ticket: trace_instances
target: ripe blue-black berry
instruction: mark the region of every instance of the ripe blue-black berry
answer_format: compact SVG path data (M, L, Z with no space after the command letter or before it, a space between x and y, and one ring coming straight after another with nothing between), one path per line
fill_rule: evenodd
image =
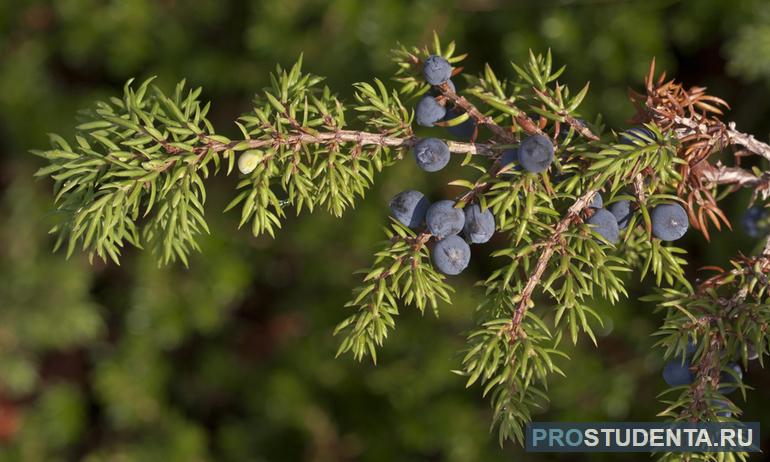
M452 235L438 241L434 247L432 254L432 261L437 270L446 275L456 275L460 273L467 267L470 260L470 247L463 239L456 235Z
M599 209L603 207L603 198L600 193L596 193L592 199L591 204L590 202L589 207L597 209Z
M416 120L419 125L426 127L432 127L434 123L443 119L446 114L446 108L442 105L438 103L436 99L426 94L417 104L416 109Z
M626 229L630 222L632 215L631 202L628 200L620 200L609 205L607 208L615 217L617 221L619 229L622 230Z
M413 229L417 228L424 222L427 211L430 206L430 202L420 191L408 190L398 194L391 199L389 206L393 217L406 226Z
M647 144L656 139L655 134L653 131L646 127L635 127L626 131L620 135L621 144L630 145Z
M464 140L468 140L473 136L476 127L476 123L474 119L469 116L466 120L457 125L451 126L446 126L447 130L453 137ZM463 114L454 109L448 110L444 120L447 121L451 120Z
M427 211L426 216L426 223L430 233L440 239L451 235L455 235L461 232L464 226L465 220L465 215L462 209L454 208L455 203L450 200L442 200L431 205Z
M747 234L752 237L758 237L766 232L768 227L766 223L764 226L761 222L766 220L770 212L765 208L759 205L755 205L747 209L742 218L742 224Z
M653 234L658 238L664 241L674 241L684 236L689 226L689 222L687 214L682 206L677 203L671 203L657 205L653 210L651 214L652 228Z
M737 390L737 386L742 380L742 376L743 376L741 367L735 363L731 363L727 365L727 371L723 371L720 375L720 380L719 391L723 394L730 394Z
M550 140L546 136L540 135L534 135L525 139L521 144L518 150L518 157L520 165L527 171L533 173L537 173L545 171L550 165L554 158L554 147Z
M239 171L243 174L249 174L254 171L259 163L261 157L259 151L247 151L238 156L238 167Z
M663 371L663 376L664 380L669 386L674 387L683 385L687 385L693 382L694 377L693 373L689 370L690 365L688 360L683 364L680 359L673 359L665 364Z
M418 166L425 171L430 172L435 172L445 167L449 162L451 155L450 151L447 145L443 140L435 138L427 138L419 140L415 145L413 152Z
M465 208L465 222L463 232L466 238L472 243L484 243L490 240L495 231L495 220L491 210L487 209L482 211L478 204L471 204Z
M591 228L609 242L613 244L617 243L619 236L619 230L617 222L613 214L605 209L596 209L594 213L587 221Z
M424 61L423 68L423 74L427 82L432 85L439 85L449 80L452 74L452 66L446 59L441 56L435 55L431 55Z

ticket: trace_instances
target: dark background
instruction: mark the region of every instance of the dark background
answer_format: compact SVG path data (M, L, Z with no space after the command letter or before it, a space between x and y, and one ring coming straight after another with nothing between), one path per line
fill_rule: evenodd
M407 160L385 171L364 201L338 221L321 212L288 220L275 240L236 230L238 213L220 213L234 192L235 178L221 175L211 181L207 215L212 231L188 270L175 266L158 270L150 254L128 249L120 267L51 253L50 183L31 178L42 162L27 151L47 147L47 132L72 136L76 111L119 91L127 78L155 76L167 91L179 78L204 87L204 96L213 102L212 120L223 134L237 136L232 120L245 111L277 62L288 66L304 51L305 69L328 77L328 84L349 101L352 82L393 75L388 51L399 42L409 45L429 43L433 29L469 54L465 72L477 72L488 61L502 76L514 74L508 62L525 62L529 50L552 50L556 62L569 67L562 80L577 89L590 79L591 90L582 110L591 120L600 112L611 127L622 128L633 112L625 91L639 86L653 56L661 69L691 85L705 85L732 104L728 118L764 140L770 130L770 3L762 0L634 1L465 1L164 0L0 0L0 450L1 461L361 461L575 460L579 456L527 454L513 443L500 449L489 430L490 410L477 387L465 391L463 380L453 374L482 289L473 285L497 264L487 256L494 246L476 247L470 270L452 281L457 290L452 306L441 306L440 319L405 308L376 365L333 358L337 343L330 331L348 313L343 307L358 280L352 271L368 265L386 224L386 200L404 188L422 189L435 199L453 194L444 184L460 170L426 176ZM663 390L661 353L650 336L660 321L652 306L635 300L650 289L631 276L630 299L614 306L595 302L605 321L597 348L582 340L563 364L567 377L550 381L551 407L537 420L652 420L663 407L655 398ZM723 264L738 251L749 252L756 245L737 225L735 233L716 234L710 243L691 232L685 244L692 253L690 270L709 264ZM749 393L745 419L770 424L766 389L770 379L755 362L744 377L756 390ZM749 199L745 194L725 202L725 210L736 224ZM582 456L586 459L650 459L648 454Z

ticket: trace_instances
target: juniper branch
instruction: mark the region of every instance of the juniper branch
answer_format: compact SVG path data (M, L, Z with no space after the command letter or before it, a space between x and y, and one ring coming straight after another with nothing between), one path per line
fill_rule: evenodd
M741 146L750 152L770 160L770 145L758 140L752 135L737 130L735 122L729 122L726 124L722 123L720 128L724 130L725 137L724 141L731 145ZM693 134L710 135L708 124L698 122L695 118L678 116L673 119L675 123L684 127L678 130L678 136L682 138Z
M519 328L522 320L529 307L529 304L534 291L541 279L549 261L555 250L562 236L573 222L579 219L581 213L591 202L597 191L593 189L588 191L575 201L562 219L557 225L548 240L542 243L542 248L540 256L533 271L519 297L515 311L511 321L510 332L511 338L515 338L520 335Z
M562 236L568 229L570 225L579 219L581 212L587 208L598 191L590 189L574 202L547 240L541 243L542 252L539 257L533 271L529 277L525 286L518 297L517 306L511 322L510 333L512 338L520 335L519 328L521 321L529 306L531 299ZM738 168L719 165L714 168L704 169L704 180L715 184L727 184L750 188L766 188L770 179L770 172L765 172L761 176L757 176L746 170ZM641 174L636 174L633 182L637 196L642 201L644 200ZM765 254L770 255L770 238L765 247Z
M676 296L710 296L709 290L729 283L730 276L759 279L752 271L759 262L761 271L770 272L770 239L759 258L738 260L734 270L707 281L695 292L684 277L682 251L652 238L646 203L656 206L678 187L706 195L712 202L709 215L722 214L711 194L718 186L770 191L770 173L708 163L708 155L731 144L770 160L770 146L715 118L701 117L692 106L718 100L699 93L696 103L666 105L649 83L646 118L656 140L603 142L579 119L576 111L588 89L587 85L575 96L555 81L562 71L551 72L551 59L532 54L528 71L514 65L520 80L500 82L489 67L468 91L479 107L450 88L448 81L435 87L440 93L436 99L461 111L493 134L486 142L476 143L477 130L468 142L444 141L451 153L491 159L490 164L468 160L482 175L473 183L460 178L452 184L469 188L456 202L458 207L473 201L495 210L500 232L513 229L514 245L498 253L515 261L489 277L489 320L469 338L472 346L463 363L471 384L480 379L485 385L485 394L494 389L495 421L501 423L501 436L521 435L521 423L529 419L529 409L548 397L538 387L546 385L546 375L561 371L549 358L562 355L557 348L562 332L551 333L531 307L537 288L559 300L556 325L567 308L576 341L577 323L593 338L586 314L597 316L584 300L599 292L613 302L626 292L619 273L632 270L635 251L646 252L658 282L679 280L688 290ZM147 83L135 92L127 87L125 101L111 100L119 110L99 105L98 118L81 127L89 136L78 136L75 150L62 141L45 155L56 162L42 173L56 173L58 197L77 184L83 187L64 208L75 213L73 247L80 233L85 233L84 249L97 233L98 253L116 256L124 241L140 244L136 229L141 207L147 216L156 198L156 185L163 185L161 209L147 238L164 244L166 259L175 252L186 261L187 248L197 248L193 236L208 230L202 217L205 194L202 178L208 177L210 159L218 169L222 158L233 164L237 151L257 165L241 169L240 192L228 208L243 203L241 225L253 219L254 234L280 226L284 206L309 207L325 205L338 216L373 182L374 174L400 157L418 141L411 127L413 113L401 103L401 96L422 96L430 85L407 74L420 62L417 55L402 51L401 93L388 90L382 82L356 84L356 110L364 131L347 129L345 106L328 88L314 87L323 79L300 73L300 62L289 72L278 69L272 87L257 97L253 111L238 120L245 139L233 140L217 135L205 117L209 107L194 101L199 93L184 99L180 89L173 101L159 92L151 104L141 103ZM414 225L400 225L397 219L386 233L389 239L364 277L364 285L347 305L357 310L334 331L346 333L339 352L352 351L355 358L372 355L387 336L401 305L436 308L439 301L449 302L451 286L429 261L433 255L428 242L439 238ZM573 233L599 190L617 200L627 182L632 185L646 221L646 234L632 219L625 244L630 255L625 261L582 232L578 240ZM563 177L552 185L550 173L502 164L498 154L528 135L547 133L560 155L551 168ZM708 385L718 386L719 353L730 340L714 329L694 393L701 400ZM715 322L727 323L727 313L743 303L746 292L741 288L731 300L735 303L715 314L695 305L697 328L704 330ZM569 125L583 140L560 136L561 123ZM563 267L551 273L549 263L561 254ZM575 199L563 215L560 200ZM463 57L452 58L453 44L445 62L455 64ZM88 228L79 224L78 212L90 220ZM114 232L116 215L124 221L119 233ZM516 107L525 103L540 119ZM594 271L588 262L610 262ZM764 320L752 318L754 330ZM511 169L510 182L500 176Z
M450 101L456 106L464 110L471 117L476 120L478 124L483 125L490 129L496 137L507 143L516 143L517 139L513 137L511 132L497 124L491 116L487 116L479 110L469 101L464 97L457 94L450 88L448 83L444 83L436 87L445 99ZM532 128L531 132L536 133L540 132L539 129ZM536 127L534 123L530 120L531 127Z
M300 133L293 133L287 136L276 136L270 139L255 139L235 140L225 143L205 137L206 145L194 148L193 153L201 155L209 151L220 152L231 150L237 147L244 149L254 149L286 147L293 147L304 144L312 144L329 145L350 143L360 146L377 146L409 149L420 139L414 136L397 137L364 131L346 130L339 130L330 132ZM453 154L467 154L485 156L492 156L505 147L487 143L472 143L447 140L446 143Z
M729 139L732 144L742 146L748 150L769 160L770 160L770 145L767 144L756 139L753 135L740 132L736 128L735 122L729 122L727 125L727 134Z
M712 332L709 336L707 346L695 368L695 377L689 391L692 397L692 400L687 408L683 409L680 415L682 418L686 418L691 422L697 422L701 413L700 410L709 408L709 404L706 399L707 387L716 390L719 384L721 367L720 369L719 351L723 348L723 340L718 333Z
M588 127L583 124L570 114L569 111L563 110L557 112L557 115L563 118L567 124L574 128L576 132L580 134L587 139L593 141L598 141L600 138L593 133ZM547 102L554 106L561 106L560 101L556 101L548 94L534 87L533 90L542 100ZM587 83L582 92L582 95L586 93L589 85ZM526 126L527 121L524 121Z
M709 183L717 185L732 185L739 187L758 189L767 189L770 185L770 172L764 172L758 176L745 169L734 167L727 167L719 163L712 168L704 169L702 173L702 179Z

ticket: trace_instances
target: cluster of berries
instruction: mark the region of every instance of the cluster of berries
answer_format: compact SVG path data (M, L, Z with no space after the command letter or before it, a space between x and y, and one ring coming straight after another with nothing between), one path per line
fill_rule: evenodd
M458 275L468 266L471 254L469 243L484 243L491 239L496 227L494 216L490 210L482 210L478 204L471 204L462 209L456 207L456 202L449 200L441 200L432 204L420 191L406 190L393 197L389 204L392 216L402 224L414 230L425 228L436 241L431 254L433 263L436 269L446 275ZM451 157L450 150L446 142L438 138L424 138L415 142L413 152L417 164L423 171L434 172L441 170L448 164ZM416 108L416 120L419 125L429 127L442 120L449 120L462 115L458 110L445 108L444 102L436 98L441 94L434 88L419 101ZM450 89L456 90L450 78L452 74L452 66L444 57L433 55L424 60L423 75L428 83L435 86L447 83ZM476 128L475 121L468 119L464 123L447 128L453 135L462 138L471 138Z
M620 231L627 228L635 211L633 204L628 200L621 200L613 203L603 209L603 197L597 193L589 207L592 214L586 221L596 232L609 242L614 244L618 242ZM664 203L654 207L651 214L652 232L655 237L664 241L674 241L684 237L689 227L689 221L686 211L679 203Z
M438 239L433 252L434 265L445 274L458 274L469 264L470 250L466 241L457 236L463 230L466 240L473 243L486 242L495 231L494 215L488 210L482 211L478 205L469 205L464 211L455 207L455 202L444 200L431 205L422 193L415 191L405 191L394 197L390 204L391 212L396 219L405 225L415 229L425 223L429 232ZM497 160L502 169L510 168L533 173L545 172L554 161L555 149L553 142L547 136L536 134L526 138L516 147L504 150ZM618 243L620 231L628 227L635 211L633 204L627 200L617 201L604 208L602 196L597 193L589 206L587 223L607 241L613 244ZM674 241L683 237L689 227L689 219L683 207L675 202L656 205L651 213L652 231L655 237L665 241ZM436 172L448 165L451 155L450 150L446 142L438 138L423 138L414 143L414 154L417 165L426 172ZM440 121L460 115L454 108L448 111L435 88L419 101L416 107L416 120L419 125L429 127ZM444 58L433 54L424 61L423 72L425 80L433 86L447 84L454 92L454 85L450 79L452 75L452 65ZM621 141L626 144L636 144L654 139L656 134L646 127L636 127L621 134ZM476 129L474 120L468 119L471 125L458 125L454 127L456 136L467 135L472 136Z
M515 164L514 168L519 169L523 168L528 173L540 173L548 169L554 158L554 146L546 136L540 135L533 135L523 140L518 147L503 151L498 160L502 167ZM441 170L449 163L451 152L446 142L438 138L422 138L415 143L413 151L417 165L423 170L429 172L435 172Z
M444 101L436 98L441 94L434 88L424 96L417 104L415 110L417 124L426 127L432 127L438 122L447 122L464 115L463 111L457 108L447 108ZM430 55L423 64L423 74L426 81L434 87L446 83L452 91L456 91L455 85L450 79L452 75L452 66L445 58L435 55ZM464 121L447 127L447 131L456 138L466 140L471 139L476 131L476 121L467 117Z
M432 254L433 265L442 273L448 275L458 275L468 266L471 254L469 243L484 243L490 240L495 231L495 218L490 210L482 210L478 204L471 204L462 209L456 207L456 202L449 200L441 200L432 204L420 191L408 190L396 195L389 203L392 216L402 224L412 229L426 227L428 232L436 239Z
M692 368L692 358L696 351L697 347L695 343L690 342L687 347L684 360L680 356L673 359L665 364L662 375L664 380L669 386L674 387L688 385L692 383L695 377ZM723 371L720 375L719 382L719 392L725 395L733 393L737 390L737 385L742 382L743 376L743 372L740 366L736 363L731 363L727 365L727 371ZM723 409L718 415L724 417L731 417L732 413L729 411L726 403L720 400L716 403L719 408ZM752 351L748 359L753 360L758 358L756 351Z
M597 194L590 205L591 215L586 222L593 227L596 232L609 242L614 244L618 241L620 232L627 228L637 208L628 200L617 201L603 208L603 199L601 195ZM652 232L655 237L664 241L676 241L685 235L689 227L689 218L684 208L679 203L663 203L654 207L651 213ZM645 143L655 139L655 133L645 127L634 127L621 134L620 139L622 143L633 145L640 141Z

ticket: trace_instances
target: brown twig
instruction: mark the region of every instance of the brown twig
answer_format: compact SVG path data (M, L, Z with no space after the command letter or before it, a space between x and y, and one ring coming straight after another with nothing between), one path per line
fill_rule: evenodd
M412 147L418 138L413 136L403 137L397 137L362 131L344 130L338 130L331 132L305 133L293 133L287 136L279 136L269 139L262 138L249 140L237 140L224 143L203 137L207 145L195 148L194 154L204 154L209 151L220 152L231 150L245 143L245 147L249 149L257 149L284 146L294 146L302 144L333 144L354 143L359 146L367 146L376 145L385 147L406 148ZM470 143L445 140L451 153L458 154L467 154L491 157L505 148L494 144L482 143Z
M698 422L699 408L705 404L705 395L709 385L716 391L720 380L720 364L719 353L723 347L724 341L718 333L714 332L709 337L708 341L709 343L700 360L695 366L695 377L689 388L693 398L687 409L682 411L683 417L689 417L690 422Z
M444 98L463 110L479 124L484 125L497 137L504 143L512 144L518 141L513 135L511 131L507 130L496 123L493 118L484 114L479 110L470 102L464 97L457 94L450 88L448 83L444 83L436 87ZM522 127L525 131L538 133L540 129L534 130L534 124L530 120L532 127Z
M511 322L510 330L511 338L513 339L520 335L519 327L528 308L530 299L542 276L553 253L563 234L573 222L580 218L580 214L591 202L593 198L598 192L595 190L589 190L576 200L556 227L550 237L542 245L541 252L534 269L520 295L520 299Z
M708 404L705 398L707 389L717 390L721 379L720 352L725 347L726 341L721 328L710 332L707 346L698 363L694 366L695 374L693 382L690 386L690 392L693 398L688 408L682 411L681 415L693 422L697 422L700 409L708 409ZM708 315L697 319L702 327L723 320L731 316L731 310L742 305L749 293L748 288L744 287L739 290L729 299L719 300L723 307L719 315ZM729 332L726 328L723 332Z
M575 129L575 131L587 139L593 141L598 141L599 137L592 133L590 129L584 124L570 115L567 111L556 113L565 119L566 123ZM550 102L555 105L561 105L561 101L557 101L545 92L533 87L533 91L544 101L548 100Z
M721 144L727 144L735 146L742 146L746 152L761 156L770 161L770 145L756 139L753 135L747 134L737 130L735 122L730 122L726 124L719 122L722 126L721 131L724 136ZM692 117L675 116L673 120L679 127L674 130L678 138L684 138L696 135L710 136L714 134L714 119L708 121L710 122L699 121Z
M549 238L541 243L541 252L534 269L520 295L517 307L513 316L510 328L511 337L514 338L520 334L519 327L526 312L535 289L540 281L549 261L552 256L561 237L571 224L579 219L581 212L588 207L597 191L593 190L587 192L575 201L566 214L558 224ZM719 184L730 184L742 187L766 187L770 178L770 172L758 177L747 171L739 168L720 167L703 171L709 173L703 180ZM636 175L634 184L638 194L643 195L642 179L641 175ZM764 254L770 257L770 239L768 239Z
M734 122L729 122L727 125L727 135L731 144L743 146L746 150L763 157L768 160L770 160L770 145L759 141L752 135L743 133L737 130Z
M766 172L759 176L757 176L747 170L735 167L727 167L718 162L717 165L702 170L701 174L703 182L720 185L733 185L737 187L742 187L766 190L770 187L770 172Z
M674 80L667 80L664 72L656 76L654 59L646 76L644 92L630 91L630 97L637 110L634 122L654 122L662 131L671 130L678 140L677 156L684 160L678 167L682 180L677 187L677 194L685 200L691 225L709 238L709 222L719 229L722 223L730 227L729 220L718 206L709 184L703 184L704 170L711 168L708 161L712 155L730 146L741 148L741 154L751 153L770 160L770 145L737 130L734 123L724 123L722 117L729 106L723 99L707 94L705 87L685 88L683 84ZM706 171L704 176L713 176L712 172ZM768 193L764 191L764 197L768 198Z
M644 188L644 178L642 173L638 173L634 176L632 184L634 193L640 205L646 203L646 194Z

